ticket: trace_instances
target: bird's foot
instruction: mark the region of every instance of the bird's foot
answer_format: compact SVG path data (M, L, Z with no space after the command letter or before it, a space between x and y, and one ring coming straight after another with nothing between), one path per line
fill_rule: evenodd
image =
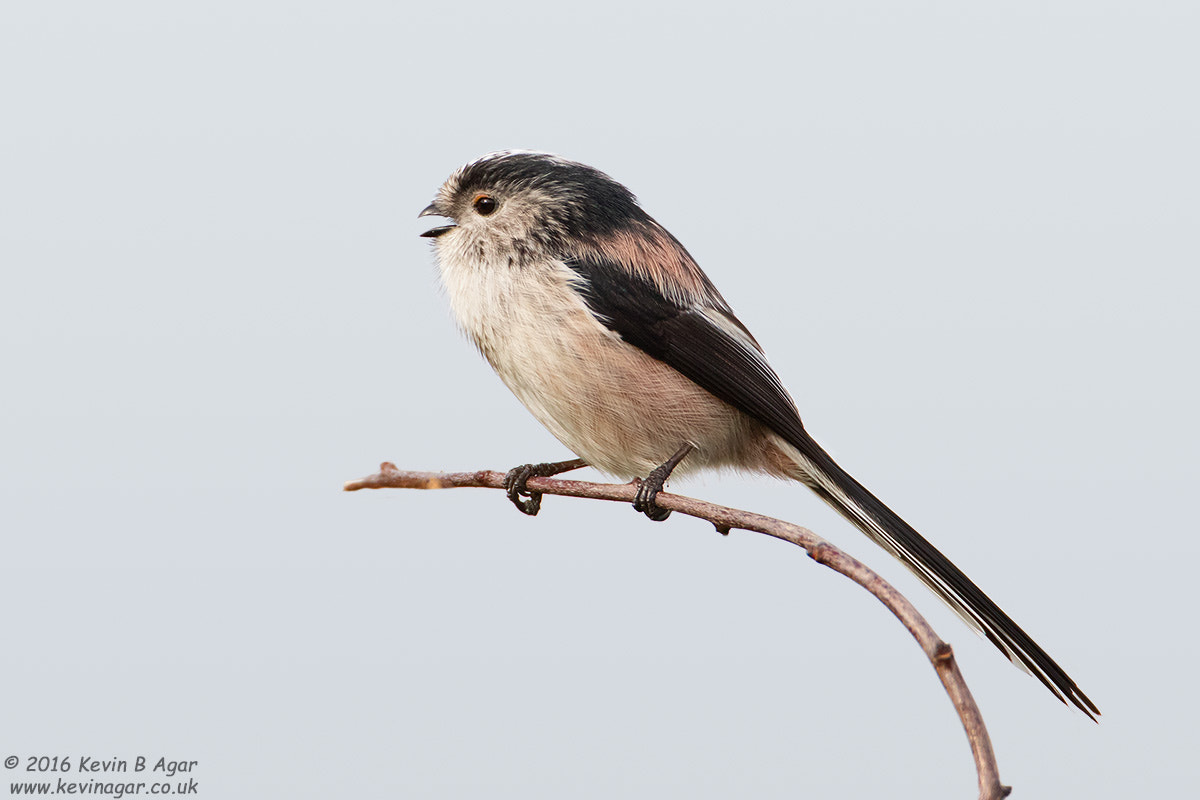
M528 490L526 484L528 479L537 475L537 467L544 465L524 464L509 470L506 474L504 483L507 495L510 500L522 513L532 516L536 516L540 510L542 497L542 493Z
M639 482L633 505L635 510L646 515L651 521L663 521L670 516L671 511L658 506L655 502L657 495L664 488L666 481L677 466L695 447L690 443L685 443L669 460L652 470L647 477Z
M638 479L638 488L634 498L633 507L637 512L645 514L651 521L665 521L672 512L659 506L655 502L658 493L663 489L667 475L661 466L653 470L644 480Z
M582 459L575 459L570 461L520 465L509 470L505 475L504 484L508 498L522 513L535 517L540 510L543 493L527 489L526 482L533 477L549 477L587 465Z

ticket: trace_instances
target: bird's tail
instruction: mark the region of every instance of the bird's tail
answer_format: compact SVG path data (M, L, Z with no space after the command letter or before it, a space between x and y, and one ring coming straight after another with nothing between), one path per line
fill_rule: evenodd
M1061 701L1069 701L1094 720L1099 710L1055 661L956 566L915 530L846 472L806 433L802 442L792 442L791 455L796 464L792 477L802 481L838 512L903 563L969 625L992 642L1014 663L1036 677Z

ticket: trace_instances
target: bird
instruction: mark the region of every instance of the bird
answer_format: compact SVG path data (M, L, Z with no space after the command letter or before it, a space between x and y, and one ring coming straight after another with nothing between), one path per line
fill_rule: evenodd
M479 157L454 171L419 215L451 220L419 235L431 239L446 296L459 326L530 413L578 458L561 462L524 464L509 471L504 479L509 499L524 513L537 514L541 497L526 487L526 480L588 466L623 479L640 479L633 508L657 522L671 513L654 502L669 477L714 468L731 468L799 481L909 569L967 623L993 643L1008 659L1040 680L1061 702L1069 702L1094 721L1100 711L1058 664L945 555L843 469L806 431L796 406L761 347L683 245L643 209L631 190L596 168L546 152L505 149Z

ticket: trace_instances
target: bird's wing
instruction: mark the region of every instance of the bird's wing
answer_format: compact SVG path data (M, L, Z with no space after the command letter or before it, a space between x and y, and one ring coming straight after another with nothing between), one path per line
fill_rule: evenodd
M1034 675L1061 700L1069 700L1090 716L1100 712L1062 668L950 560L837 464L805 431L797 409L758 345L690 259L684 264L695 271L688 279L703 291L686 291L671 283L672 271L637 271L602 257L591 255L564 260L576 277L572 283L595 318L627 342L679 371L705 390L757 420L795 448L803 459L802 476L814 491L875 542L893 554L970 625L984 635L1017 665Z
M610 261L589 257L566 260L567 266L580 278L573 284L594 316L623 340L672 367L709 392L771 428L789 441L806 437L796 406L751 335L727 307L721 308L704 300L688 306L666 296L655 284Z

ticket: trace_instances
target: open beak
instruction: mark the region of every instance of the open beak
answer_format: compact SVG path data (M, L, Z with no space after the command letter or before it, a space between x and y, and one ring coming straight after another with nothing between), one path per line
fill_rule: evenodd
M428 238L436 238L448 232L457 226L452 224L450 225L435 227L418 235ZM419 213L418 218L432 215L437 216L446 216L438 209L436 201L427 206Z

